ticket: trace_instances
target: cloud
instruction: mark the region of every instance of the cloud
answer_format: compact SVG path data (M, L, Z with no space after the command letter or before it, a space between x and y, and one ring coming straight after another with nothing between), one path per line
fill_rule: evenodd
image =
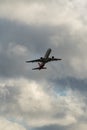
M56 125L52 125L43 127L39 127L34 130L54 130L52 129L57 130L73 130L73 129L77 130L77 128L80 130L84 129L85 130L86 130L87 126L87 125L83 123L84 124L79 124L67 126Z
M1 2L0 9L0 16L3 18L7 18L13 20L15 20L29 24L36 24L34 25L45 24L58 25L62 23L62 24L65 23L69 25L76 30L83 27L85 25L82 22L81 18L83 15L83 20L86 21L86 19L84 13L85 11L86 13L86 6L85 8L86 2L87 1L80 2L82 1L77 0L76 2L75 0L73 1L65 0L62 2L59 0L58 1L54 0L48 1L50 0L44 1L40 0L34 1L36 0L30 1L32 0L26 1L28 0L24 1L24 0L18 2L13 0L14 1L7 0L9 1L5 1Z
M0 1L0 107L0 116L3 117L4 126L9 124L9 128L14 126L15 130L16 129L26 125L23 124L28 124L28 130L31 126L34 129L55 129L65 130L82 129L86 129L87 116L87 103L86 88L87 84L86 80L87 76L87 62L86 58L87 52L87 47L86 43L87 39L86 37L87 32L86 25L87 22L86 15L87 10L86 5L87 1L73 0L74 1L66 0L63 1L59 0L31 0L23 0L19 1L9 0L2 1ZM55 57L62 58L62 61L53 63L47 64L47 71L31 71L32 68L38 64L26 64L25 61L29 59L29 60L36 59L43 56L48 48L52 48L51 56L54 55ZM18 122L22 122L22 126L20 123L20 126ZM14 119L16 123L12 122Z
M15 130L21 130L19 129L23 130L26 130L24 127L14 122L12 122L8 120L7 120L4 118L0 117L0 129L9 130L9 129L13 130L17 129Z
M56 87L54 87L57 91L57 89L61 91L66 90L69 88L70 88L74 91L79 91L81 94L86 95L87 87L86 89L87 83L85 79L77 79L73 77L69 77L60 79L50 80L50 82L54 83L54 86ZM58 88L55 86L60 86Z
M13 119L15 119L16 122L26 122L29 126L34 127L39 127L51 125L57 125L68 126L68 125L76 123L79 119L79 118L85 114L84 109L82 108L86 108L86 105L84 101L84 98L80 98L80 96L78 93L74 94L75 93L71 90L66 91L66 96L61 96L59 91L56 93L52 87L51 85L45 84L39 84L33 81L29 81L25 79L15 80L14 79L12 80L6 81L5 79L4 84L4 86L2 81L2 84L0 86L0 91L1 99L0 103L1 109L0 113L6 118ZM5 88L5 83L8 86L6 87Z
M87 129L87 124L81 124L77 126L74 128L76 130L78 128L80 130L84 129L85 130Z
M86 53L86 38L84 34L84 32L82 32L75 34L72 32L71 31L69 27L65 25L57 26L50 26L46 25L38 26L29 26L15 22L11 22L7 20L3 19L1 19L0 22L1 29L2 31L0 33L1 34L0 41L0 53L2 61L0 64L1 64L1 72L0 74L4 76L14 76L15 74L19 76L23 74L25 77L27 73L27 75L29 78L33 75L29 76L28 71L28 67L25 63L25 60L28 59L35 59L38 57L44 56L44 54L47 48L51 47L53 51L52 54L53 55L56 57L62 58L62 61L58 63L55 63L54 66L50 65L49 64L50 69L49 69L52 74L53 72L54 77L60 76L61 77L69 77L67 76L78 78L79 80L79 78L83 79L87 77L87 73L86 72L87 68ZM49 78L49 74L50 73L46 74ZM30 64L29 66L32 68L32 67ZM60 73L60 75L56 74L59 73ZM8 29L8 33L7 31ZM15 73L14 71L15 69Z

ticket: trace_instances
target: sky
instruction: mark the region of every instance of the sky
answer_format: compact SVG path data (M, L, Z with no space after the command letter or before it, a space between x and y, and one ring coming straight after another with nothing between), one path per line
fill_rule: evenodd
M0 0L0 129L9 130L44 130L81 130L87 130L87 13L87 0L80 1L82 0L27 0ZM52 49L51 57L54 56L63 60L46 64L47 69L39 71L32 71L32 68L39 66L37 63L33 64L26 64L25 61L30 60L36 59L43 56L48 48Z

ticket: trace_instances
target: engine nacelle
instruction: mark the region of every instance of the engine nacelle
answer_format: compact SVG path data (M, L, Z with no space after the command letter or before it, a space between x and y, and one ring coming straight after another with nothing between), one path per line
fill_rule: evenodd
M42 60L43 58L44 57L39 58Z
M52 59L54 59L54 56L52 56Z

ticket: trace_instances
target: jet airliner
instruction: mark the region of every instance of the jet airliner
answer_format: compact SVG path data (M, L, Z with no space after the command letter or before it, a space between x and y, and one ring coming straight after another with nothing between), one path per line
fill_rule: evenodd
M45 66L46 63L49 62L54 61L63 60L59 58L55 58L54 56L50 57L49 56L52 50L49 48L46 52L44 56L45 57L42 57L38 59L34 60L26 61L26 63L28 63L32 62L33 63L34 62L38 62L39 67L35 68L31 69L33 70L36 70L47 69Z

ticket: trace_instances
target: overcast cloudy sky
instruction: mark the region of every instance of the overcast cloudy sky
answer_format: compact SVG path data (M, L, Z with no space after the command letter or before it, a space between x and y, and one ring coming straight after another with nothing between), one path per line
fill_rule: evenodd
M0 0L0 129L7 130L70 130L87 130L87 1L85 0L36 0ZM46 65L47 70L36 71L32 71L32 68L38 66L37 63L33 64L26 64L25 61L28 60L36 59L43 56L48 48L52 48L51 56L55 55L53 56L64 59L60 62L51 62Z

